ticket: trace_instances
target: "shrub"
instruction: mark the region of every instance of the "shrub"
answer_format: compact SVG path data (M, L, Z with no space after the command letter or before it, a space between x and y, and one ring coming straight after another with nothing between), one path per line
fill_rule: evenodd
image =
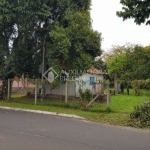
M80 87L79 92L81 101L82 100L86 100L84 101L89 102L91 100L92 100L93 95L91 91L88 89L86 89L83 93L83 91Z
M84 100L85 96L85 94L81 88L79 88L80 99L83 100Z
M130 114L130 118L132 119L134 119L137 121L133 122L140 127L150 127L150 102L144 102L141 106L137 106L133 109L135 110Z
M93 95L91 91L88 89L86 89L84 93L85 95L85 99L88 103L91 99L92 100Z

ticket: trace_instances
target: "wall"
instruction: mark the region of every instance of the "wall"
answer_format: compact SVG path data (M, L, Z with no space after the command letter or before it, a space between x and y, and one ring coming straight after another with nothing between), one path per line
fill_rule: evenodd
M87 73L83 75L80 79L81 79L84 81L84 84L81 83L81 80L80 81L78 77L76 80L78 81L68 81L68 96L74 96L79 97L79 91L78 93L80 86L83 90L84 92L85 90L86 89L90 89L93 94L97 94L97 93L101 92L102 88L101 84L90 85L90 77L95 77L95 82L96 82L100 81L98 80L103 81L103 77L102 75L98 75L90 74ZM54 89L53 90L50 84L46 87L46 93L44 94L60 95L65 95L65 92L66 84L61 84L57 87Z
M78 91L80 87L81 87L84 92L86 89L90 89L93 94L97 94L101 92L103 88L102 85L103 84L98 84L90 85L90 77L95 77L95 81L96 83L100 81L103 81L103 76L101 75L91 74L87 74L87 73L83 75L82 78L85 83L86 84L81 84L77 82L76 85L76 92L77 90L76 94L77 98L79 96L79 92Z
M51 89L51 85L47 86L46 89L46 94L61 95L65 95L65 92L66 84L60 84L57 88L53 89ZM68 96L76 96L76 88L75 81L71 81L67 83L68 87Z

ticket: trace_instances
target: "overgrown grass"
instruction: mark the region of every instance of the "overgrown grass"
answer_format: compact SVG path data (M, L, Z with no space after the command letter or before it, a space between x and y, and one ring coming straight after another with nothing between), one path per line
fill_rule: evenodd
M105 103L99 103L97 102L87 109L85 107L81 106L81 103L77 100L68 100L68 104L65 104L64 100L62 100L56 99L58 100L47 99L43 101L38 100L36 106L34 103L34 98L30 98L22 97L22 95L13 95L11 99L8 101L1 101L0 104L2 106L17 107L27 109L41 110L54 112L61 113L73 114L81 116L89 120L103 122L113 124L121 125L125 125L127 126L130 121L129 115L133 110L134 107L141 104L146 101L150 101L150 97L148 92L144 90L141 91L143 95L139 96L135 96L133 90L130 91L131 95L122 94L118 94L113 96L111 96L110 107L108 110Z

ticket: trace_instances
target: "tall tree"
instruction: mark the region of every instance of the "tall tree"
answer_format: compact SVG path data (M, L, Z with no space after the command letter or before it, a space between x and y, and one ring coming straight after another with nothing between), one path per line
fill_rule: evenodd
M95 31L91 28L90 7L91 0L84 1L57 0L36 0L26 1L22 0L16 1L4 0L0 3L1 17L1 24L3 28L1 31L5 31L9 32L7 40L7 45L11 39L12 41L12 49L11 53L14 53L15 60L15 66L17 66L17 73L22 74L25 72L31 72L35 66L33 61L35 60L38 50L42 50L44 38L50 42L47 44L47 51L51 58L56 58L60 57L68 64L68 68L78 68L88 68L92 62L93 58L101 54L101 48L100 50L101 42L101 34ZM36 60L40 58L38 56ZM35 65L38 66L38 64Z
M128 64L127 57L128 51L132 50L130 49L126 46L114 46L110 51L104 54L104 58L106 65L107 63L108 72L112 79L113 77L114 81L114 88L116 93L120 92L119 91L118 84L118 80L125 79L123 80L127 80L128 76L126 76L128 71Z
M142 23L146 23L144 24L149 25L150 23L150 18L149 20L150 14L150 1L148 0L120 0L120 3L123 5L122 10L123 11L117 11L117 16L122 17L124 21L125 20L131 18L133 18L135 23L140 25Z
M32 0L28 1L24 0L13 1L9 0L2 0L0 3L0 33L1 47L0 45L1 56L5 60L1 66L4 64L3 71L5 74L3 77L7 78L16 75L25 75L34 78L38 76L38 68L42 61L42 53L44 46L46 49L46 66L51 66L55 59L59 63L65 63L68 69L86 69L90 67L95 57L101 54L101 34L93 30L91 26L90 10L90 6L91 0Z
M60 22L56 22L54 28L54 29L51 33L49 39L48 49L48 53L49 65L51 65L53 61L53 59L60 59L62 64L63 63L66 65L67 69L87 69L92 66L92 65L94 61L94 57L101 55L101 34L95 31L91 28L91 22L90 18L89 7L88 6L86 10L83 4L82 7L78 7L78 11L74 6L72 3L65 11L62 18L61 17Z

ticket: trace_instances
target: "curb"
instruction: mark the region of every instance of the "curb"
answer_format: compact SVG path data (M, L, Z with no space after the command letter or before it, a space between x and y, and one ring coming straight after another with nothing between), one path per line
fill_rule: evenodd
M52 112L37 110L23 109L19 108L7 107L0 106L0 109L12 110L17 111L29 112L33 113L37 113L41 114L50 115L64 117L72 118L79 119L85 119L85 118L75 115L60 113Z

